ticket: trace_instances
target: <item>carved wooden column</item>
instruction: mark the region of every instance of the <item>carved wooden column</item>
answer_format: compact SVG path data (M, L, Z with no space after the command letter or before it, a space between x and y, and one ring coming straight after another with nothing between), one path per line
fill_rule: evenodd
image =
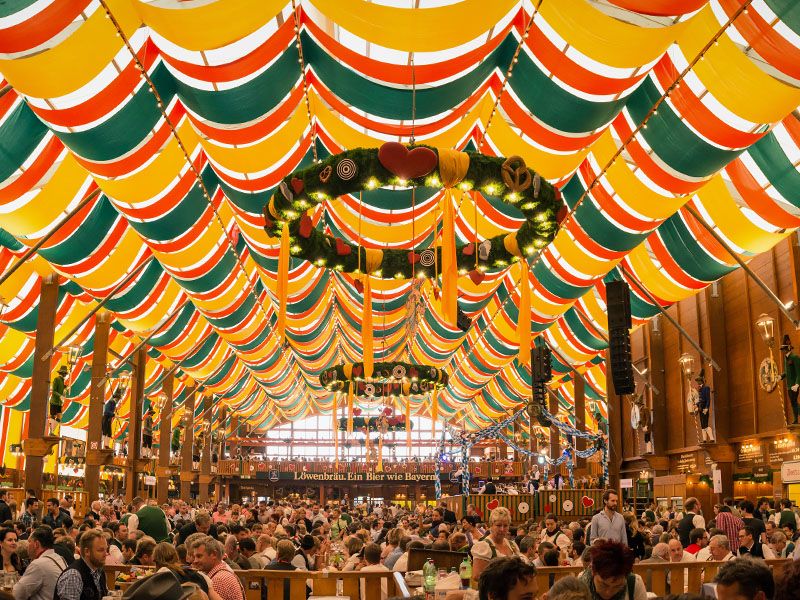
M41 497L42 477L44 466L43 457L47 456L58 441L56 437L44 437L48 408L48 401L52 361L50 357L44 358L54 345L54 331L59 289L58 276L54 274L43 278L41 282L37 319L29 415L29 438L22 441L26 458L25 467L25 487L33 490L37 497Z
M218 461L216 467L216 472L217 476L216 481L214 498L213 499L215 503L222 501L224 494L222 478L219 472L219 468L221 461L225 459L225 438L227 414L228 410L224 404L219 411L219 419L215 429L221 431L218 442L217 453Z
M100 311L95 318L95 329L93 343L93 354L91 370L90 398L88 422L85 479L85 488L90 501L99 497L99 484L100 466L111 463L113 455L113 450L102 447L101 441L102 431L102 417L105 400L108 345L111 316L107 311Z
M211 437L211 427L205 428L204 426L201 434L204 441L201 455L200 472L198 477L199 489L199 502L204 503L209 500L209 486L213 478L211 471L211 448L212 444ZM211 395L205 395L203 402L203 420L200 426L207 421L211 423L211 412L213 399Z
M183 442L181 450L181 463L180 488L181 498L187 501L190 499L191 485L195 478L195 474L192 468L192 459L194 435L194 416L196 392L196 387L193 387L189 393L185 402L185 428L183 434Z
M169 374L162 383L162 392L164 395L164 404L161 410L159 428L159 444L158 465L156 469L157 483L157 497L160 505L168 501L169 486L169 482L171 474L170 461L170 448L171 440L174 376L175 375Z
M140 464L141 429L146 365L147 357L146 347L142 346L137 352L133 361L133 372L131 380L131 393L127 439L128 453L125 471L126 475L125 484L126 501L131 502L138 493L139 484L138 473L147 466Z

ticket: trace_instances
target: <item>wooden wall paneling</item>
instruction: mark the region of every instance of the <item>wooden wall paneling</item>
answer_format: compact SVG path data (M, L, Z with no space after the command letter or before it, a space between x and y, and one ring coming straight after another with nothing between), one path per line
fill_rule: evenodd
M724 281L720 281L715 285L710 286L703 292L704 320L707 324L707 346L708 351L721 367L720 373L710 369L711 376L710 380L713 401L712 416L717 440L727 440L730 435L730 423L731 417L728 379L730 375L726 343L726 324L724 306Z
M750 358L752 354L752 330L744 325L744 321L749 319L750 312L744 271L738 270L726 276L723 288L723 306L725 317L725 325L726 361L728 369L729 406L731 413L736 416L730 420L730 437L740 437L752 434L755 430L755 423L753 407L753 388L748 378L752 379L752 368Z
M682 377L677 361L681 354L679 334L675 328L665 319L661 319L661 327L664 362L664 387L663 392L666 398L666 448L676 449L684 447L683 417L684 411L683 404L685 399ZM674 319L677 315L677 308L672 306L669 310Z

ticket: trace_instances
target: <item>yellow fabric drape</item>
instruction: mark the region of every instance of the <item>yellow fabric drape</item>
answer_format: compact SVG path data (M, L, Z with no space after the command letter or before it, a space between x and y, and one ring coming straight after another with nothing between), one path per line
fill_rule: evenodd
M440 175L445 192L442 199L442 240L441 244L442 264L441 268L442 280L442 316L448 324L455 326L457 317L458 274L455 240L455 215L454 202L461 197L461 189L452 189L461 182L466 174L469 166L469 158L466 153L444 148L438 149Z
M407 396L406 411L405 422L406 426L407 438L407 448L410 456L412 444L411 425L411 398Z
M352 435L353 429L353 401L354 393L353 384L352 382L348 384L347 407L347 433Z
M282 229L280 250L278 264L277 292L279 303L279 310L277 323L278 337L281 344L285 343L286 337L285 333L288 289L289 267L290 243L289 227L287 223Z
M519 362L524 365L530 365L531 357L531 310L529 269L527 260L523 257L519 264L521 268L520 273L520 299L517 329L520 344L518 358Z
M369 378L373 376L374 362L373 323L372 307L371 278L369 275L365 275L362 279L364 285L363 290L362 344L362 356L364 371L364 377Z

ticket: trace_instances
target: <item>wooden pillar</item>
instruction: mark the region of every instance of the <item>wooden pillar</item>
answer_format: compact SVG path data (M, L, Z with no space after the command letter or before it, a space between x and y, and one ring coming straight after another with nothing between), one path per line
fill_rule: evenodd
M573 371L574 394L575 406L575 426L578 431L586 431L585 416L585 382L582 376ZM576 449L582 451L586 449L586 440L582 438L575 438L574 443ZM586 460L582 458L576 457L574 464L576 470L584 470L586 467Z
M30 402L28 439L23 442L26 460L25 465L25 487L33 490L37 497L41 498L42 477L44 466L43 457L50 453L52 446L44 438L48 407L48 400L52 367L52 359L44 357L54 345L54 331L59 289L58 276L54 274L42 279L40 283L40 295L38 307Z
M231 438L239 438L239 416L235 414L231 416L231 429L229 434ZM235 459L237 454L238 448L238 442L232 440L229 445L229 450L230 454L229 458Z
M608 424L608 442L609 446L608 461L609 481L605 483L607 488L615 489L619 492L621 461L622 463L622 421L623 417L621 399L615 392L610 370L610 353L606 350L607 380L607 402Z
M550 426L550 444L549 450L551 459L556 459L560 457L561 450L560 441L560 432L558 428L554 426ZM549 400L549 411L554 417L558 418L559 405L557 396L553 392L548 392Z
M144 393L145 373L147 357L146 347L142 346L136 353L133 363L133 372L131 380L131 392L129 416L127 439L128 450L125 485L126 501L130 503L137 494L138 486L138 461L140 456L142 412Z
M183 434L183 442L181 450L181 464L180 487L181 498L188 502L190 498L191 488L191 484L194 479L194 472L192 469L192 456L194 436L194 413L195 407L196 387L189 393L185 402L185 426Z
M90 399L88 421L87 444L85 475L85 489L91 502L99 496L99 484L100 466L108 464L114 451L102 447L101 439L102 435L102 417L105 400L108 344L111 315L105 311L100 311L95 318L95 329L93 343L93 353L91 370Z
M645 337L649 362L649 375L651 384L658 390L658 395L650 391L652 418L652 435L654 454L658 456L666 456L667 446L667 402L665 368L665 360L661 327L665 324L661 316L657 315L646 324Z
M204 427L205 422L211 422L211 412L213 399L211 395L205 395L203 401L203 420L201 424L202 429L201 434L204 440L201 457L200 470L198 479L199 485L199 502L206 503L209 499L209 485L212 479L211 470L211 427Z
M171 374L166 377L162 383L162 392L165 396L164 403L160 413L158 466L156 470L157 480L157 497L160 505L168 501L169 493L169 482L171 474L170 461L170 448L171 440L174 376Z

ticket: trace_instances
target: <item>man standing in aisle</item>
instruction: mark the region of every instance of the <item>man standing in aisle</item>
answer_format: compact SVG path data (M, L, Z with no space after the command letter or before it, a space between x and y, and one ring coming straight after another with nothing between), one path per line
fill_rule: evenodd
M800 394L800 356L794 353L789 335L785 334L780 349L784 354L784 372L781 377L786 379L786 384L794 418L792 424L798 424L798 394Z
M591 541L600 538L621 543L627 545L627 531L624 518L621 514L616 511L618 504L618 493L614 490L608 489L604 491L603 498L604 508L592 518L587 536L587 545Z
M693 529L705 529L705 521L701 514L701 506L698 498L691 497L686 499L684 507L685 511L684 517L680 521L677 528L681 544L684 548L690 545L690 534Z
M142 498L137 496L132 503L134 513L128 516L127 524L129 535L136 530L140 530L147 536L151 537L157 542L167 541L169 536L169 524L165 513L159 506L148 506Z

